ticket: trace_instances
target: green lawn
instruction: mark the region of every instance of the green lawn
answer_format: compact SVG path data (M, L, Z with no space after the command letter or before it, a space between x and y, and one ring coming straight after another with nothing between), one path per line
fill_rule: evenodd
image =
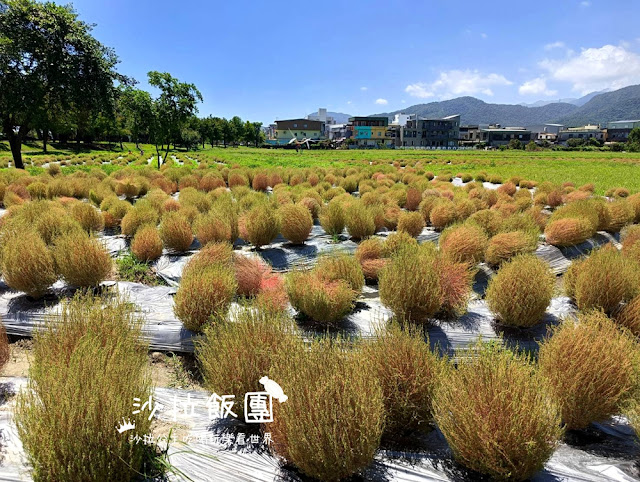
M541 151L537 152L517 151L450 151L386 150L312 150L259 149L243 147L235 148L208 147L187 154L206 160L215 160L232 166L253 167L342 167L367 165L372 161L380 163L405 162L412 164L420 161L425 171L431 171L436 175L444 172L476 174L481 171L507 178L515 175L528 179L558 183L570 181L580 185L593 182L600 194L612 187L625 187L635 192L640 190L640 153L627 153L588 151L583 152ZM137 152L133 143L125 143L122 150L116 145L99 144L90 146L80 145L79 149L73 144L65 147L51 146L47 155L62 156L58 159L78 154L100 154ZM36 158L42 155L41 143L32 143L23 147L24 158ZM11 156L7 143L0 143L0 158L7 159ZM141 145L146 158L156 153L153 145ZM177 150L177 156L184 155L185 151Z

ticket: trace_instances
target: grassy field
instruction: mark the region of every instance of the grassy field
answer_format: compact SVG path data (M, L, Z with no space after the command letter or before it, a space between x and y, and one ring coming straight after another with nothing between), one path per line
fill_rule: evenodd
M599 152L595 151L540 151L536 152L518 151L443 151L364 150L300 150L240 148L207 148L187 153L205 160L215 160L232 166L253 167L346 167L370 162L379 163L405 162L410 165L420 162L425 170L438 174L448 172L452 174L467 173L474 175L482 171L505 178L518 176L540 182L549 181L554 183L573 182L577 185L592 183L596 184L596 192L600 194L612 187L624 187L635 192L640 190L640 153ZM124 143L122 151L118 145L69 146L64 148L52 146L46 155L63 157L74 155L137 152L133 143ZM42 156L41 144L33 143L24 146L23 152L26 159ZM6 143L0 143L0 158L10 158L10 152ZM153 145L141 145L147 158L156 152ZM184 150L176 150L176 155L185 154Z

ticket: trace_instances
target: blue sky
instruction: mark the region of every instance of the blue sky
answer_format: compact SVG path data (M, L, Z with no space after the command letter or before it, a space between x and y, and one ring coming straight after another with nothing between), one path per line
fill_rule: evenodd
M468 95L490 102L518 103L578 96L594 91L640 83L640 0L561 0L556 2L383 0L379 1L319 2L244 1L77 0L72 3L84 21L97 24L93 34L104 44L114 48L122 61L118 70L137 79L145 89L148 70L168 71L181 80L195 83L205 97L199 115L236 116L264 122L302 116L322 107L359 116L401 109L406 106Z

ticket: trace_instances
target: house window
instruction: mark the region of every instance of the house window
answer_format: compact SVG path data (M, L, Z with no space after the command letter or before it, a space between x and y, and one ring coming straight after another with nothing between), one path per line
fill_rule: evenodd
M294 123L293 126L295 128L297 128L297 123Z

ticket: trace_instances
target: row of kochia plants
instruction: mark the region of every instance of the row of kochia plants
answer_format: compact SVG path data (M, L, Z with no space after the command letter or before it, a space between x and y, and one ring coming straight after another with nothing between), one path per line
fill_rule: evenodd
M175 314L187 328L205 335L198 343L197 356L207 389L223 394L260 390L256 383L265 373L281 383L290 400L276 406L275 421L265 429L273 434L273 452L312 477L332 481L366 468L379 445L399 440L410 446L416 432L439 426L459 463L493 477L523 479L540 469L567 430L580 429L616 413L626 413L637 427L636 388L640 326L640 228L640 197L617 188L606 198L593 196L593 186L558 186L512 178L495 190L484 189L481 180L499 183L504 180L482 175L455 189L448 174L435 178L422 166L376 166L341 169L245 169L202 165L196 169L169 165L162 170L124 168L108 176L101 169L65 175L55 168L36 176L12 170L0 173L0 197L8 211L0 220L2 278L10 287L33 298L44 296L58 278L80 289L91 289L112 275L112 261L98 237L104 228L124 233L137 260L150 263L164 251L186 252L197 238L202 247L186 266L175 299ZM153 456L110 431L130 409L131 398L151 390L144 346L139 341L141 325L120 297L105 292L104 299L83 295L63 304L61 316L68 323L51 325L36 336L29 392L21 396L16 413L19 431L37 479L73 480L72 474L86 474L86 478L124 479L147 467L164 467ZM561 247L580 243L599 230L622 231L622 251L608 245L573 263L564 277L564 290L581 310L577 320L567 320L548 335L536 359L492 345L479 345L450 361L439 356L425 342L424 326L437 319L454 320L465 312L477 263L483 261L496 269L485 295L499 324L525 328L540 323L557 287L548 265L533 254L542 236ZM365 282L378 284L381 299L395 318L370 341L320 339L304 344L295 323L302 318L320 325L337 325L352 310ZM280 234L292 244L305 243L316 219L338 245L346 233L359 243L355 255L337 254L321 257L313 269L277 274L256 254ZM441 231L439 245L415 241L427 224ZM253 256L235 253L231 243L239 237L257 247ZM247 306L232 320L228 319L229 305L235 299ZM383 230L396 231L383 239L373 235ZM289 303L297 310L295 321L287 313ZM76 397L96 390L96 397Z

